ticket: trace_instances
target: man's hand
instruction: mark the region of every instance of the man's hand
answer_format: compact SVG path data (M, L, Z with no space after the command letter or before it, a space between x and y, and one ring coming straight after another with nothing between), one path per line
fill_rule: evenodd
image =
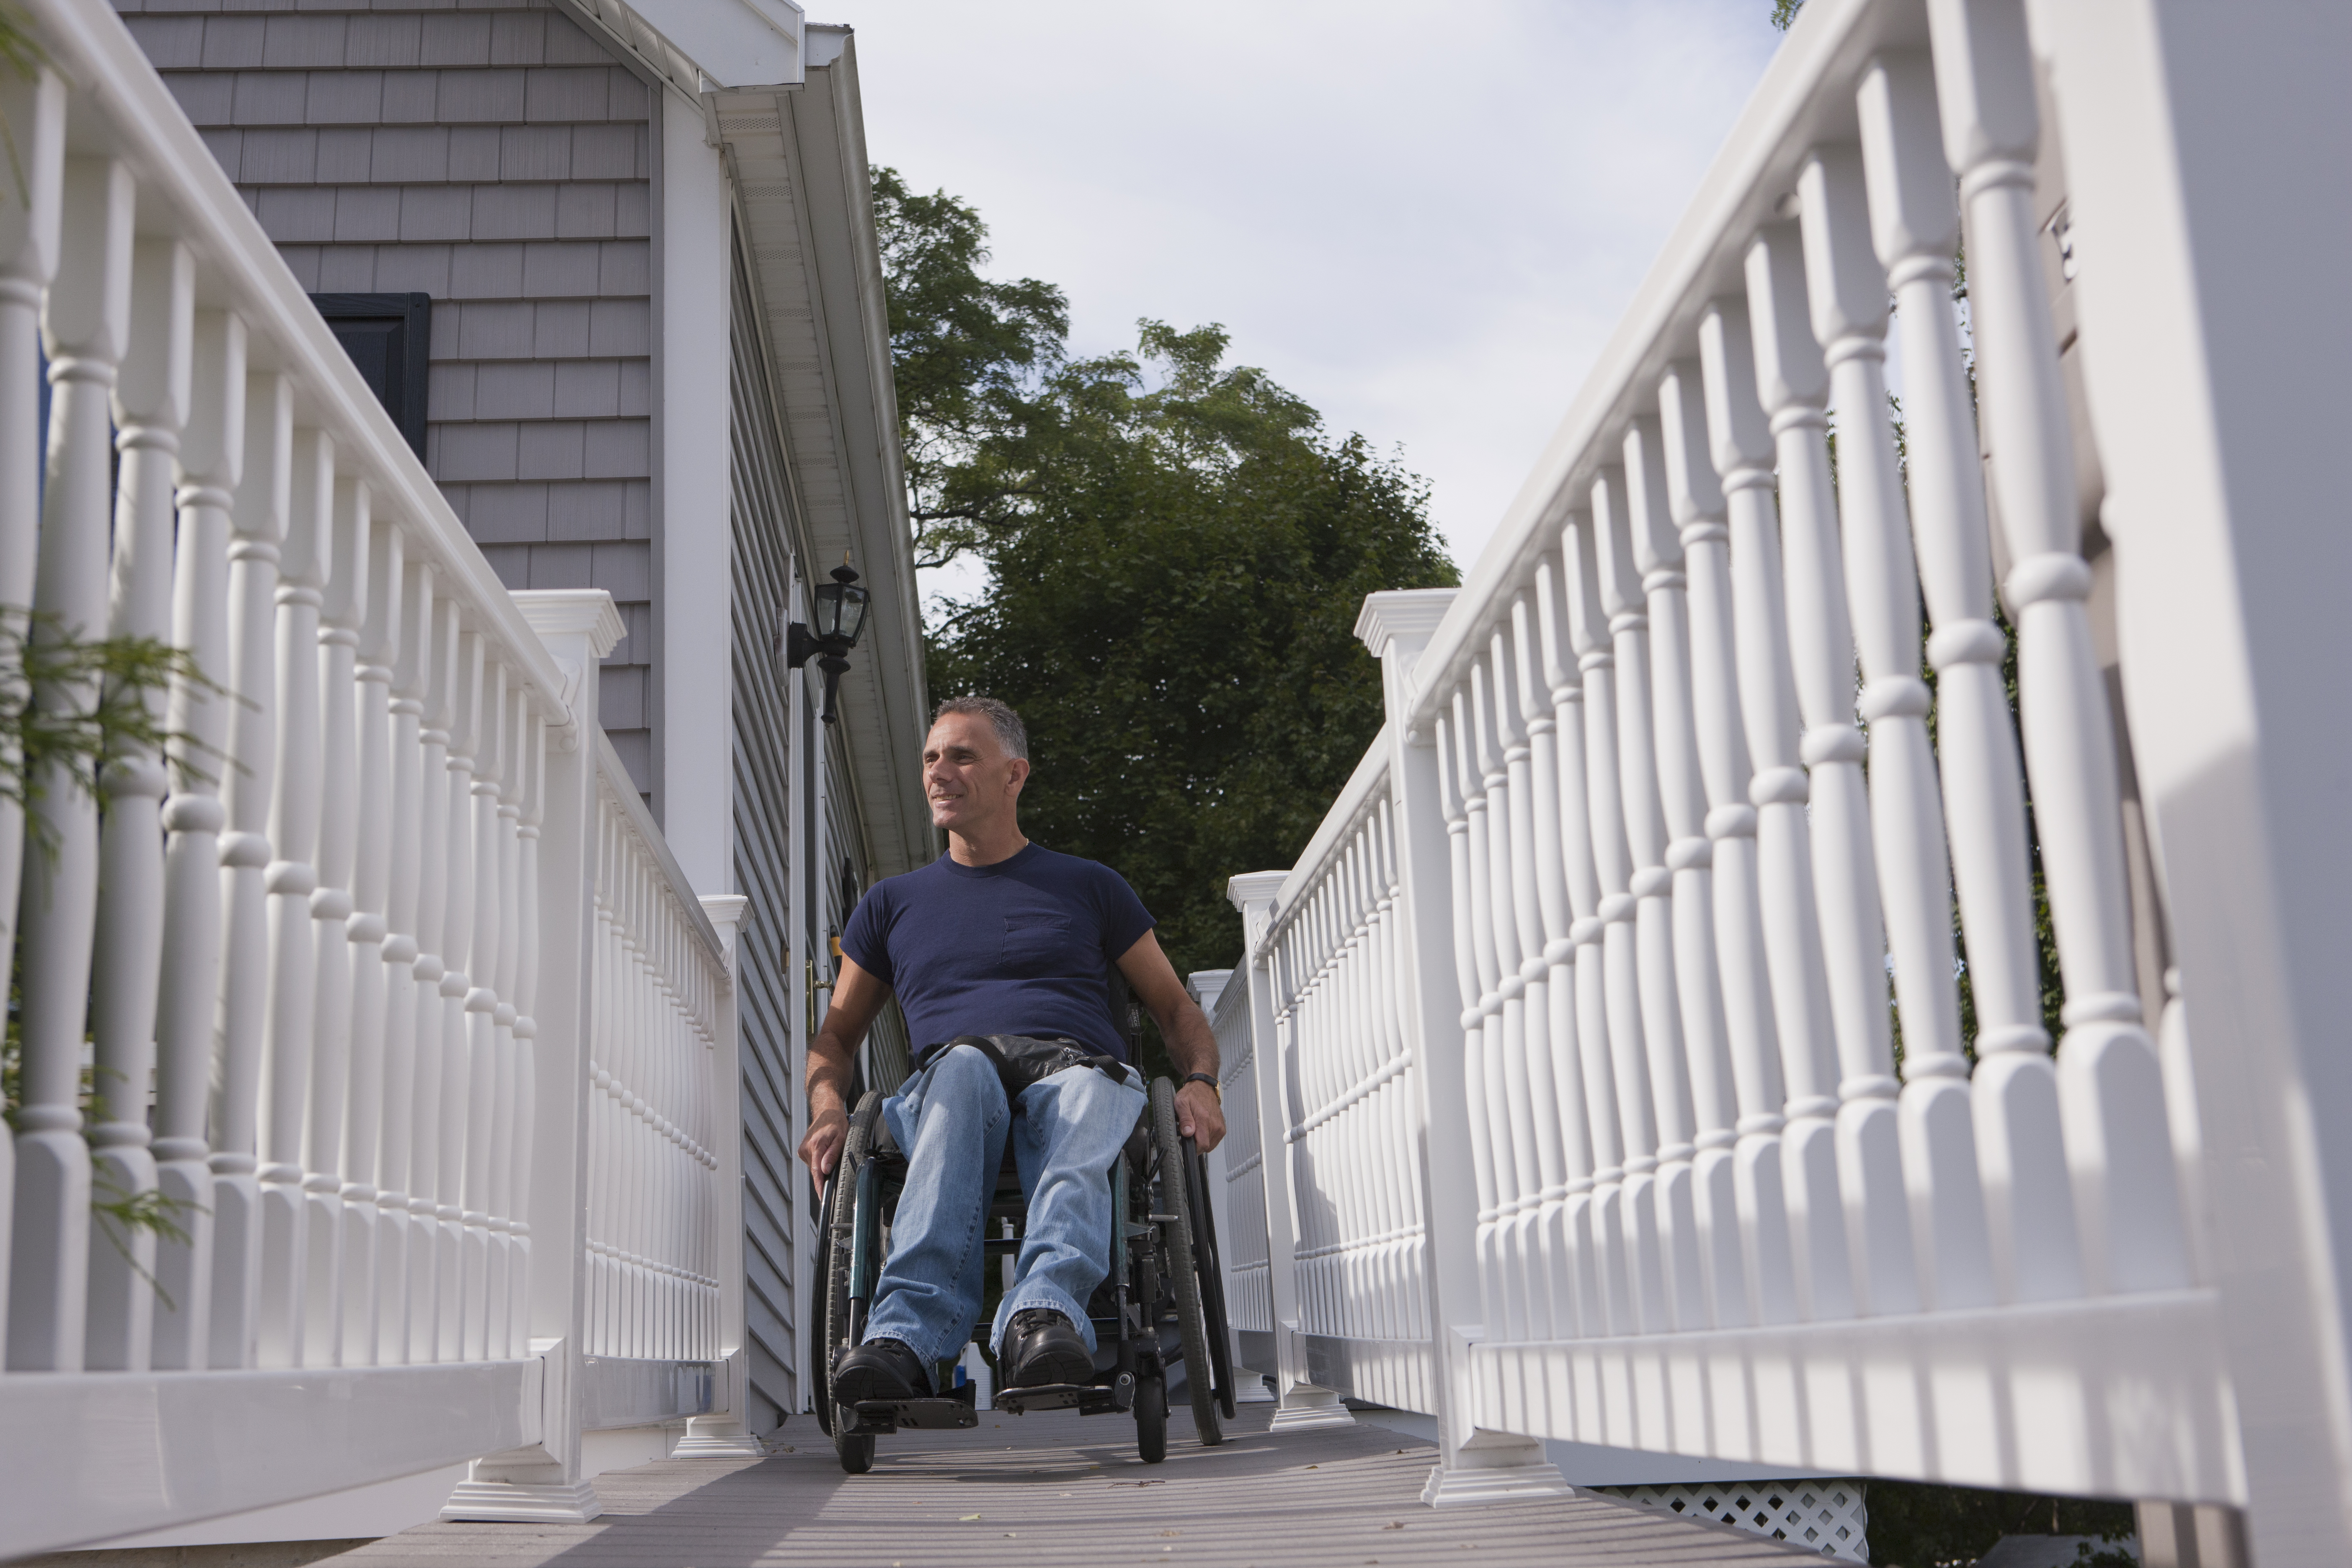
M852 1083L855 1054L869 1026L889 996L889 989L845 955L839 963L832 1003L808 1051L805 1083L810 1126L797 1152L819 1183L826 1179L837 1163L848 1131L847 1094Z
M1174 1107L1179 1131L1181 1134L1194 1138L1201 1152L1206 1153L1218 1146L1225 1133L1225 1123L1217 1097L1207 1084L1193 1081L1182 1084L1177 1091Z
M799 1156L809 1167L814 1178L821 1183L832 1173L845 1142L848 1128L848 1115L836 1105L829 1110L813 1113L810 1129L799 1146Z
M1148 1009L1159 1026L1171 1062L1179 1078L1195 1072L1217 1074L1219 1051L1208 1020L1180 981L1152 932L1147 931L1117 962L1134 996ZM1186 1080L1178 1086L1174 1107L1180 1132L1194 1138L1202 1152L1213 1151L1224 1137L1225 1124L1217 1095L1209 1084Z

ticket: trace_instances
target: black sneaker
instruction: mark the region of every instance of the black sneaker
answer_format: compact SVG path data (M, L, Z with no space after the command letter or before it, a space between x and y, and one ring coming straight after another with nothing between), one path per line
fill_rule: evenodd
M1010 1321L1000 1355L1008 1388L1034 1387L1050 1384L1083 1384L1092 1383L1094 1372L1092 1354L1070 1321L1059 1311L1048 1309L1027 1309L1017 1311Z
M897 1340L885 1338L853 1347L841 1356L833 1373L833 1397L837 1405L853 1405L873 1400L900 1400L929 1396L929 1380L925 1363L910 1347Z

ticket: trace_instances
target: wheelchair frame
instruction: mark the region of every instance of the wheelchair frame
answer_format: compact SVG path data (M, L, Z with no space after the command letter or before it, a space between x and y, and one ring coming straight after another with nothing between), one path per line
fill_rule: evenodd
M1235 1414L1223 1281L1203 1161L1193 1140L1180 1134L1174 1116L1174 1085L1160 1078L1150 1084L1146 1108L1110 1168L1115 1222L1111 1265L1087 1310L1097 1333L1097 1370L1091 1383L998 1390L994 1407L1011 1412L1075 1408L1084 1415L1129 1411L1136 1418L1139 1456L1147 1464L1163 1461L1167 1444L1167 1371L1171 1363L1183 1363L1197 1431L1204 1446L1223 1442L1221 1420ZM876 1437L900 1430L969 1427L978 1425L974 1388L968 1384L935 1397L835 1405L830 1374L838 1357L862 1340L868 1304L887 1255L887 1233L907 1164L882 1125L883 1092L872 1089L860 1099L841 1158L824 1185L819 1219L824 1247L823 1344L812 1359L818 1416L847 1473L861 1474L872 1468ZM990 1253L1018 1247L1027 1209L1009 1164L997 1173L987 1220L1014 1220L1013 1236L984 1238Z

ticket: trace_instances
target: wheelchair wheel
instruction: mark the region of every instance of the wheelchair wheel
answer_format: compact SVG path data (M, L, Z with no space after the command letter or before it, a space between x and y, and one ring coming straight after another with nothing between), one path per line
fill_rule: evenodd
M1187 1177L1187 1142L1179 1134L1174 1108L1174 1088L1166 1079L1155 1079L1150 1091L1156 1163L1154 1212L1168 1216L1161 1223L1164 1278L1174 1294L1186 1379L1200 1442L1208 1447L1222 1443L1223 1436L1217 1397L1215 1365L1208 1344L1208 1325L1200 1277L1201 1255L1195 1246Z
M856 1109L842 1154L827 1184L825 1212L824 1342L816 1380L822 1422L835 1446L840 1463L846 1474L866 1474L873 1466L877 1438L849 1434L855 1414L833 1405L830 1373L836 1358L857 1341L863 1325L851 1295L855 1243L860 1226L879 1228L879 1215L860 1213L857 1178L872 1147L884 1097L879 1091L869 1091Z
M1155 1373L1139 1380L1135 1392L1134 1414L1137 1426L1139 1456L1146 1464L1160 1464L1166 1458L1168 1406L1164 1374Z
M1235 1383L1230 1362L1230 1322L1224 1291L1220 1248L1215 1228L1214 1208L1210 1197L1206 1163L1193 1140L1184 1140L1186 1185L1196 1247L1195 1255L1205 1314L1205 1326L1219 1408L1226 1420L1235 1418Z
M834 1420L830 1374L832 1355L830 1304L833 1293L833 1249L831 1244L842 1162L837 1159L835 1171L824 1180L816 1232L820 1238L819 1268L819 1301L826 1305L814 1322L809 1362L813 1406L819 1426L829 1438L833 1435Z

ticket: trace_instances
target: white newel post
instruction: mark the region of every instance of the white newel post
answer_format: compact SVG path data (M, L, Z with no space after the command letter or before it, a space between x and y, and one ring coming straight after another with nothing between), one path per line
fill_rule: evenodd
M709 1215L718 1284L718 1358L723 1412L688 1419L687 1433L670 1457L723 1458L764 1457L765 1447L745 1425L750 1395L743 1251L740 991L734 982L739 939L746 925L749 900L744 894L706 895L698 900L725 948L730 983L713 1008L719 1034L712 1047L710 1149L718 1163L713 1176L717 1198Z
M599 823L594 734L599 665L625 629L609 595L601 589L520 592L513 598L566 679L562 699L573 720L567 731L546 732L537 849L536 960L531 1010L532 1099L518 1113L529 1125L528 1169L519 1174L515 1213L528 1224L528 1353L542 1363L541 1435L536 1443L477 1460L442 1510L444 1520L530 1522L584 1522L601 1514L601 1500L582 1469L580 1373L586 1314L586 1190L590 1100L589 1040L593 1014L594 883Z
M1463 995L1455 964L1453 858L1441 796L1437 737L1407 728L1413 692L1413 667L1455 595L1453 588L1380 592L1368 596L1356 632L1381 663L1391 751L1390 783L1401 887L1400 977L1407 1044L1417 1058L1419 1165L1425 1186L1421 1200L1428 1240L1426 1278L1440 1457L1422 1496L1433 1507L1569 1492L1569 1487L1534 1438L1475 1428L1468 1346L1485 1336L1473 1244L1479 1200L1471 1156L1470 1100L1465 1070L1465 1013L1476 1000Z
M2352 138L2352 100L2341 90L2352 13L2336 5L2207 10L2174 0L2075 0L2032 8L2035 43L2051 68L2067 172L2089 416L2108 487L2101 520L2117 556L2117 623L2138 780L2157 839L2205 1152L2201 1194L2247 1481L2252 1557L2266 1565L2352 1561L2352 1149L2339 1132L2352 1119L2342 1027L2344 932L2352 929L2352 835L2345 831L2342 782L2352 770L2352 700L2347 689L2342 584L2352 576L2352 537L2343 530L2340 368L2352 355L2352 310L2337 279L2348 226L2342 150Z
M1288 1152L1289 1115L1279 1031L1274 1005L1273 956L1258 954L1272 922L1274 901L1287 873L1265 870L1233 878L1227 894L1244 917L1244 958L1249 976L1252 1034L1268 1232L1269 1279L1278 1363L1276 1376L1280 1407L1273 1418L1274 1430L1295 1430L1354 1423L1337 1393L1307 1382L1303 1357L1296 1340L1301 1319L1297 1269L1297 1220L1290 1192Z

